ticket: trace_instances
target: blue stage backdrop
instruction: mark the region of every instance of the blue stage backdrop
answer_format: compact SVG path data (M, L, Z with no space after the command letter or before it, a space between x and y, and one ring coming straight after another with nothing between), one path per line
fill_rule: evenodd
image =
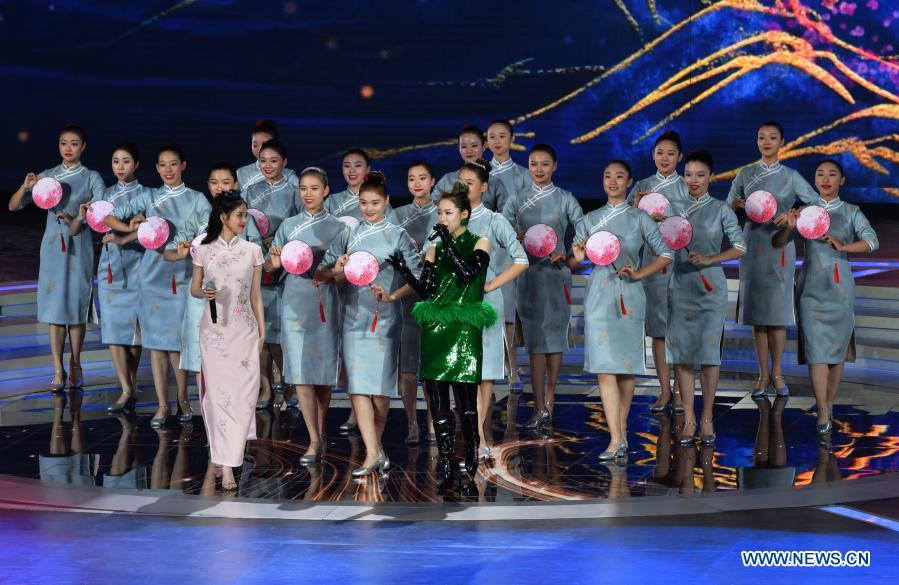
M72 120L88 128L89 145L84 162L109 177L109 148L120 139L136 139L146 156L138 177L148 185L160 184L152 165L155 148L168 141L180 142L189 154L188 184L202 189L207 164L225 158L240 166L250 160L250 130L256 120L273 117L280 125L294 169L315 163L330 170L336 187L342 188L338 154L350 145L369 148L395 196L407 197L403 170L412 159L425 158L441 173L460 165L454 141L462 125L500 118L514 120L519 162L525 163L524 148L542 141L554 145L560 156L557 183L583 199L601 198L601 162L618 157L631 161L639 177L654 172L650 154L654 137L667 128L681 132L687 149L708 148L714 153L719 174L712 193L722 198L736 169L757 159L755 135L760 120L780 119L788 133L783 159L810 179L816 162L827 155L839 159L849 172L845 198L859 202L896 202L899 195L899 57L899 3L892 0L571 0L498 2L459 0L343 0L335 2L220 0L118 1L20 0L0 3L0 65L3 75L1 190L17 188L26 172L57 165L56 128Z

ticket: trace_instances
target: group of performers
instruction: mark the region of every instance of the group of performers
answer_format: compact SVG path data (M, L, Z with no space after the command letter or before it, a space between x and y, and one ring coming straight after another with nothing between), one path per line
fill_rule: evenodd
M221 466L224 488L235 488L232 468L242 465L245 440L255 438L255 409L286 403L300 407L311 441L300 463L313 466L325 456L325 418L333 388L340 382L351 396L352 416L341 428L357 426L367 451L354 476L386 471L391 465L380 443L392 398L403 396L411 444L421 440L415 411L418 382L422 382L439 454L437 481L445 489L460 476L467 481L491 451L484 429L497 379L519 383L514 351L516 333L527 350L535 410L525 427L534 431L551 424L563 352L569 347L571 272L592 265L584 300L584 371L596 374L611 438L599 460L626 461L628 417L637 375L644 373L644 337L650 337L661 392L651 411L684 415L678 442L714 444L713 405L719 376L727 294L723 262L740 259L739 323L752 326L759 371L752 396L789 393L781 368L787 326L799 325L799 360L808 363L820 434L831 432L832 408L845 361L854 359L854 284L847 254L877 250L877 236L859 208L839 198L845 175L837 160L819 162L813 187L777 159L785 134L777 122L762 123L756 136L761 159L738 172L725 201L708 194L715 163L707 150L684 154L679 134L665 131L652 146L656 173L635 183L628 163L614 159L601 169L607 204L585 215L575 196L552 182L559 163L553 147L541 143L530 148L526 168L511 160L512 125L497 119L484 131L468 125L459 133L460 168L438 179L427 161L412 162L405 177L413 202L393 210L383 174L372 170L365 150L349 149L341 160L346 189L332 194L328 174L316 166L293 172L273 121L260 122L252 131L252 163L237 170L225 161L211 166L207 183L211 201L181 181L188 160L176 144L159 149L155 162L163 186L148 189L134 178L141 160L137 145L123 141L112 150L112 169L118 181L109 187L80 161L87 144L84 129L70 124L59 133L60 164L39 174L29 173L8 204L13 212L29 204L38 179L52 176L63 186L64 197L48 213L40 254L37 319L48 324L54 369L51 391L84 385L80 354L92 308L95 265L102 340L108 346L123 393L109 411L133 410L141 348L149 349L158 406L150 425L162 427L169 417L168 370L176 377L178 418L189 423L188 372L196 373L213 465ZM658 228L665 215L641 210L640 199L651 192L666 196L672 212L693 224L692 240L682 250L671 249ZM826 236L808 241L796 236L797 204L822 206L831 216ZM777 211L770 222L737 221L748 195L759 189L775 195ZM98 266L85 218L96 201L112 203ZM614 263L591 263L587 240L602 230L616 235L620 250ZM154 250L137 243L139 226L157 216L173 227L165 244ZM556 235L549 254L533 255L521 244L526 230L543 223ZM354 252L367 252L377 265L367 286L350 284L346 272ZM312 252L311 266L299 275L284 270L283 251L298 240ZM805 258L794 295L795 241L804 240ZM456 418L463 427L464 463L454 463ZM693 407L696 365L700 368L702 407L698 422ZM62 358L67 337L71 351L68 372Z

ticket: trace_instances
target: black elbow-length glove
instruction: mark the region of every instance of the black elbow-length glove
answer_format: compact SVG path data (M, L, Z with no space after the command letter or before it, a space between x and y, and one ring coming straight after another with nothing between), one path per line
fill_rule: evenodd
M422 299L426 299L430 297L436 289L436 283L435 279L436 273L434 262L424 261L423 269L420 277L417 279L408 266L402 253L398 251L386 258L386 262L395 268Z

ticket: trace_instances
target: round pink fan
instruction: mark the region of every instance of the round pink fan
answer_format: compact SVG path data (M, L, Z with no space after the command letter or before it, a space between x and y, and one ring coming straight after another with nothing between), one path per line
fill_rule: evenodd
M364 251L357 251L350 254L349 259L344 268L344 272L348 281L352 284L358 286L366 286L370 284L375 280L379 273L379 264L377 260L371 253Z
M670 210L670 202L665 196L659 193L652 192L643 196L638 203L638 208L651 215L661 214L662 215L667 215Z
M350 216L340 216L338 219L345 224L351 228L355 227L355 226L359 225L360 221L354 217Z
M771 220L777 212L777 201L772 193L762 190L758 190L749 195L745 203L745 210L749 219L756 223L765 223Z
M32 198L35 204L39 207L46 210L52 209L60 203L63 195L63 191L62 186L57 179L50 177L44 177L37 181L32 190Z
M537 224L530 227L525 233L523 240L523 244L527 253L534 257L541 258L548 256L555 250L558 240L555 231L548 224Z
M607 266L615 262L618 258L620 254L621 248L620 242L617 236L611 232L603 230L592 234L588 239L585 245L587 255L591 262L600 266Z
M305 273L310 269L313 263L313 254L312 250L308 244L299 240L294 240L287 243L281 250L281 264L288 273L296 275Z
M692 226L688 220L680 216L674 216L666 219L659 224L659 229L662 236L668 246L673 250L680 250L688 246L692 239L693 233Z
M797 221L797 229L803 237L813 240L820 238L826 234L830 226L830 215L826 210L819 206L812 205L803 208Z
M109 232L112 229L104 223L105 218L114 211L115 207L111 202L103 200L98 200L91 203L85 215L87 223L92 230L101 233Z
M261 211L257 209L249 208L248 213L253 216L261 236L266 237L270 229L270 221L266 215Z
M138 242L147 249L157 249L166 243L170 235L170 231L168 223L163 217L153 216L148 218L138 226Z
M207 234L204 232L194 238L191 243L189 250L191 258L196 258L196 255L199 248Z

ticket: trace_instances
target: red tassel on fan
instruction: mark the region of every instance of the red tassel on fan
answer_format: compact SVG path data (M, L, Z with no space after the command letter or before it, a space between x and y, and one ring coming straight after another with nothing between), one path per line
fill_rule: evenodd
M621 312L622 316L627 316L628 313L625 304L623 296L623 294L620 294L620 304Z
M177 285L176 281L175 276L176 275L172 274L171 281L172 294L175 295L177 294Z
M837 263L835 261L833 271L834 284L840 284L840 275Z
M113 280L113 275L110 264L108 264L107 267L107 282L108 284L112 284Z
M563 283L563 289L567 305L572 305L572 301L567 284Z
M781 250L781 255L780 264L782 268L785 267L785 250L783 247Z
M326 319L324 310L323 305L321 300L319 300L319 312L321 323L326 323Z
M60 233L61 251L62 253L66 253L66 247L65 238L62 233L61 235Z
M703 274L700 274L700 277L705 288L707 292L711 292L714 290L713 287Z
M372 323L371 330L372 333L376 332L375 331L378 320L378 310L376 309Z
M664 266L662 269L661 273L664 275L667 274L667 266Z
M263 279L263 283L267 285L271 284L273 277L273 272L266 272Z

